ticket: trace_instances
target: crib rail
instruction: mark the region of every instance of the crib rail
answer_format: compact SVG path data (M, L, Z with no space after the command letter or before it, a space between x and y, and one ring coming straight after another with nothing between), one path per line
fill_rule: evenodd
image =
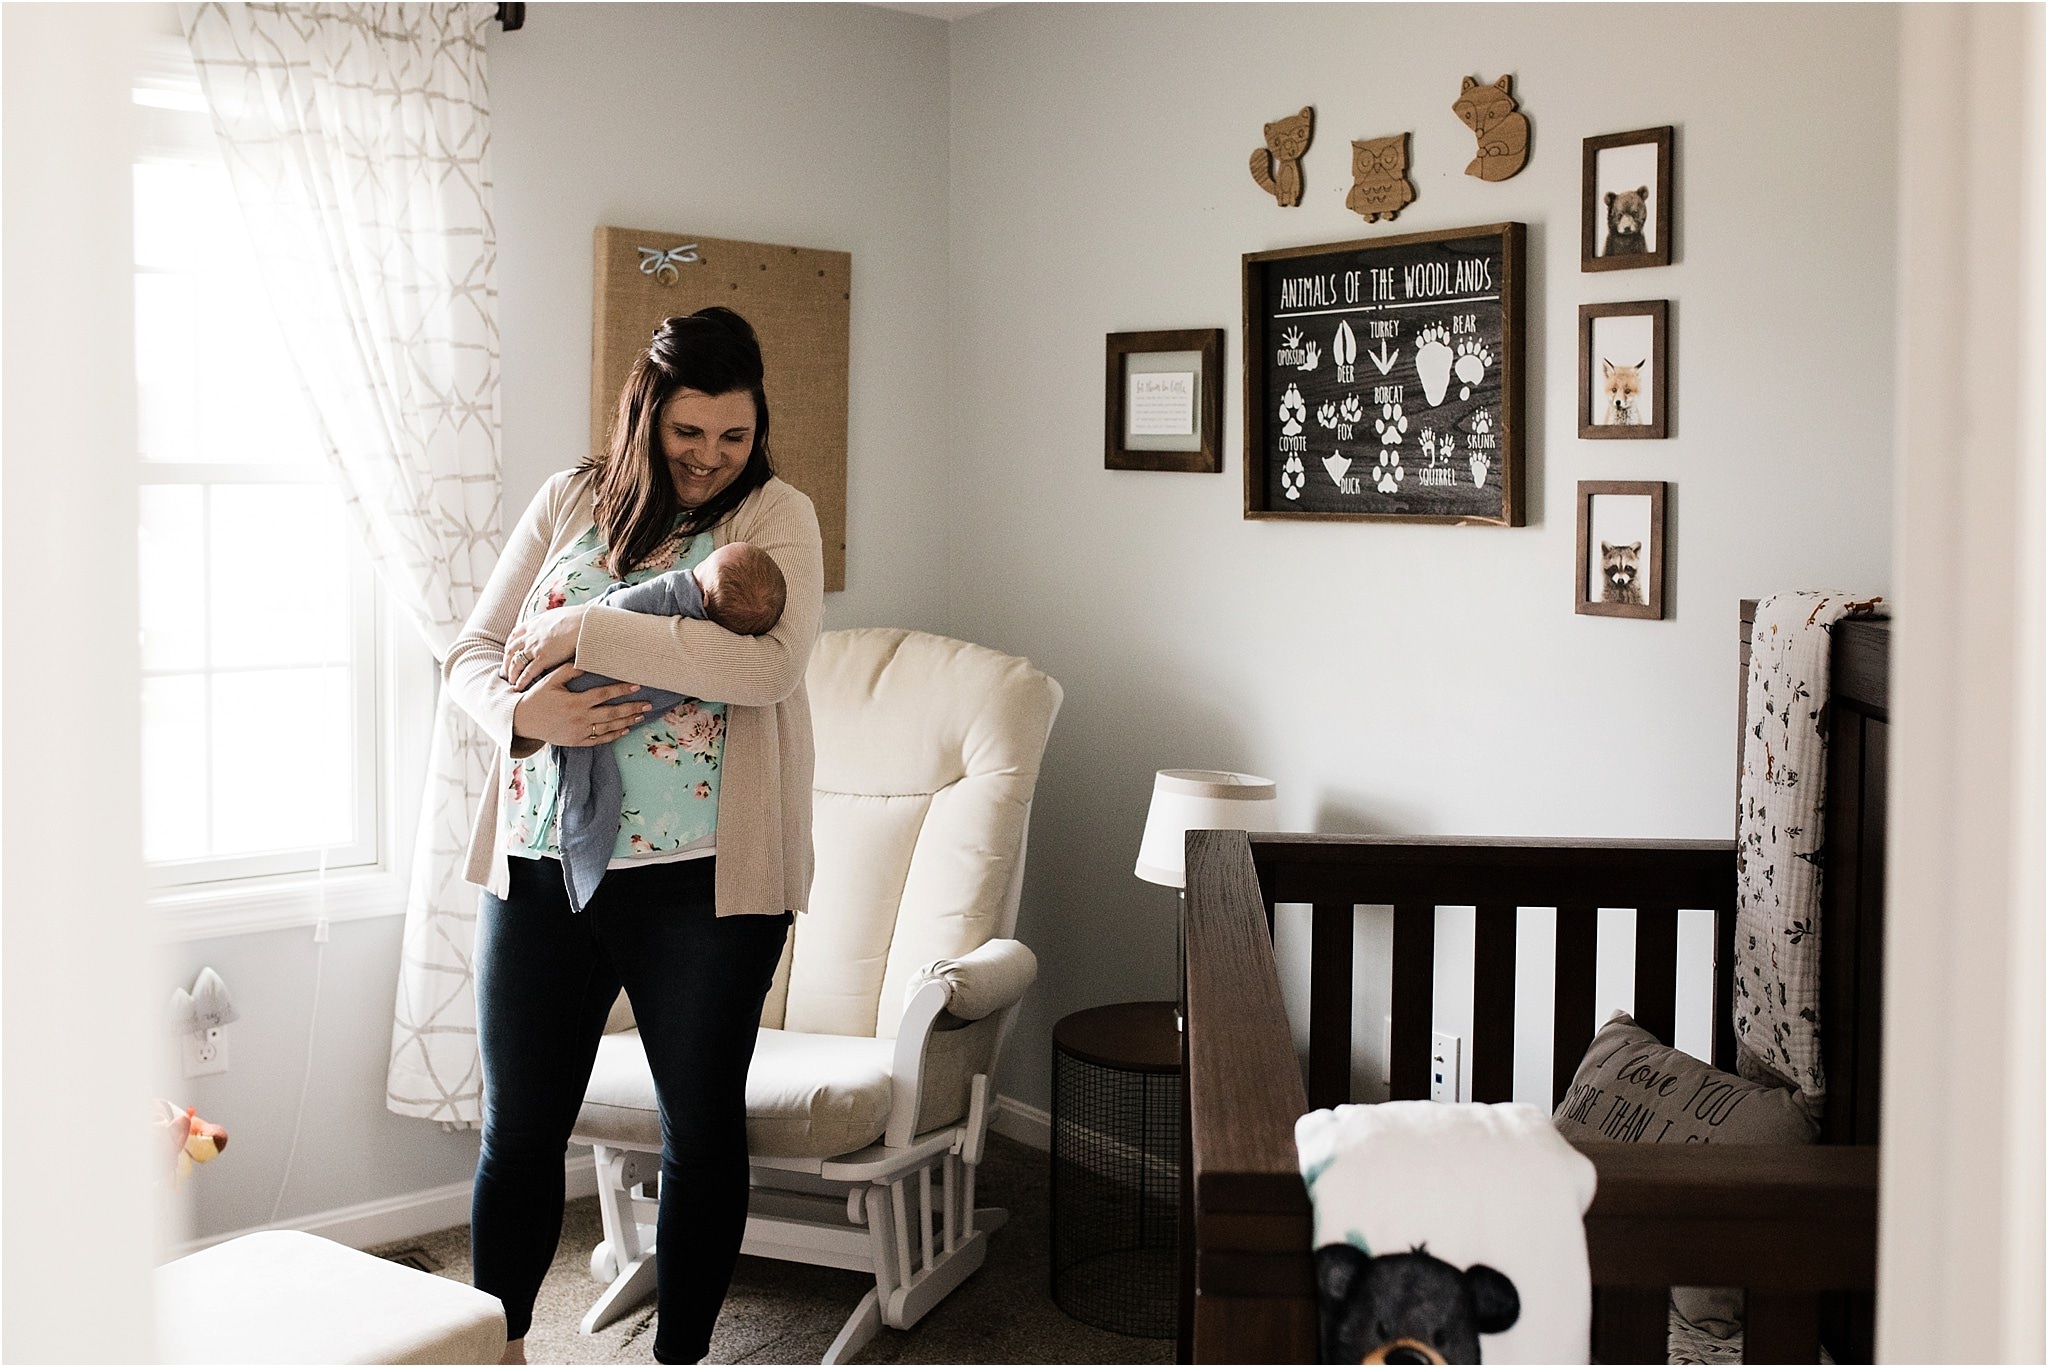
M1670 1038L1678 910L1716 910L1718 963L1728 965L1734 854L1725 842L1508 842L1190 832L1187 893L1188 1220L1184 1225L1185 1356L1195 1362L1313 1361L1317 1353L1308 1203L1294 1160L1293 1122L1305 1109L1345 1101L1350 1073L1352 907L1394 906L1392 1095L1426 1097L1436 906L1475 906L1474 1097L1502 1101L1511 1095L1515 921L1518 907L1558 908L1554 1091L1560 1093L1593 1034L1593 919L1600 906L1637 908L1637 1018ZM1600 1185L1586 1224L1596 1301L1595 1354L1609 1361L1662 1361L1665 1288L1672 1284L1750 1287L1747 1361L1816 1361L1819 1293L1874 1286L1876 1163L1874 1148L1720 1149L1588 1144ZM1277 901L1313 905L1309 1079L1304 1086L1271 952L1272 908ZM1716 978L1717 1009L1729 988L1724 966Z

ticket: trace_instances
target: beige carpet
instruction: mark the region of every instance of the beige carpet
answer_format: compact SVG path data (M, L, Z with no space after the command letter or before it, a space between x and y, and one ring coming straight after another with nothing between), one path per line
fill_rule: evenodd
M992 1134L977 1186L977 1204L1007 1208L1011 1221L991 1237L989 1257L981 1269L910 1331L884 1330L855 1360L874 1363L1164 1363L1172 1360L1172 1341L1128 1337L1083 1325L1060 1311L1049 1298L1048 1158L1043 1152ZM852 1272L743 1257L713 1339L710 1361L717 1363L817 1363L873 1281ZM588 1273L589 1255L602 1236L594 1197L568 1204L562 1243L538 1301L526 1348L533 1363L649 1363L655 1310L650 1303L594 1336L579 1333L578 1322L603 1289ZM370 1251L395 1256L466 1283L469 1279L467 1228L458 1228Z

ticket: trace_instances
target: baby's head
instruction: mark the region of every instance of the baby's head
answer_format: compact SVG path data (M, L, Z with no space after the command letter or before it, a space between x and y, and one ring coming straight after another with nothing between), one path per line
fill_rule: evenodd
M693 571L704 596L707 619L737 634L760 635L773 627L781 616L787 596L784 576L772 556L747 542L732 542L711 552Z

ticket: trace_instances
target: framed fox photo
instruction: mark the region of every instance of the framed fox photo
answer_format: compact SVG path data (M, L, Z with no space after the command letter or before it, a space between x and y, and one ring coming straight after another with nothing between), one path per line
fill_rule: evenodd
M1578 436L1590 439L1662 439L1668 436L1667 333L1668 301L1654 300L1579 306L1579 365Z
M1524 224L1502 223L1247 254L1243 257L1245 517L1522 526Z
M1577 549L1575 579L1575 612L1579 614L1654 619L1664 618L1665 482L1581 481L1577 485Z
M1581 270L1588 272L1663 266L1671 264L1675 193L1671 125L1585 139L1583 144Z

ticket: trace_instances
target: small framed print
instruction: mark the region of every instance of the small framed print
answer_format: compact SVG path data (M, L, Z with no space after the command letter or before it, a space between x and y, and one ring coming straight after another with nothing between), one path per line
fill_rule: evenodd
M1105 390L1105 469L1215 473L1221 470L1222 391L1220 382L1223 329L1113 333L1107 336Z
M1654 300L1579 306L1579 437L1593 439L1664 439L1668 433L1668 374L1666 332L1669 301Z
M1581 269L1586 272L1628 269L1669 265L1672 259L1675 188L1672 151L1673 127L1666 126L1584 139L1583 143Z
M1580 481L1577 485L1577 551L1575 573L1575 613L1662 620L1664 613L1665 501L1666 485L1662 482L1610 481Z

